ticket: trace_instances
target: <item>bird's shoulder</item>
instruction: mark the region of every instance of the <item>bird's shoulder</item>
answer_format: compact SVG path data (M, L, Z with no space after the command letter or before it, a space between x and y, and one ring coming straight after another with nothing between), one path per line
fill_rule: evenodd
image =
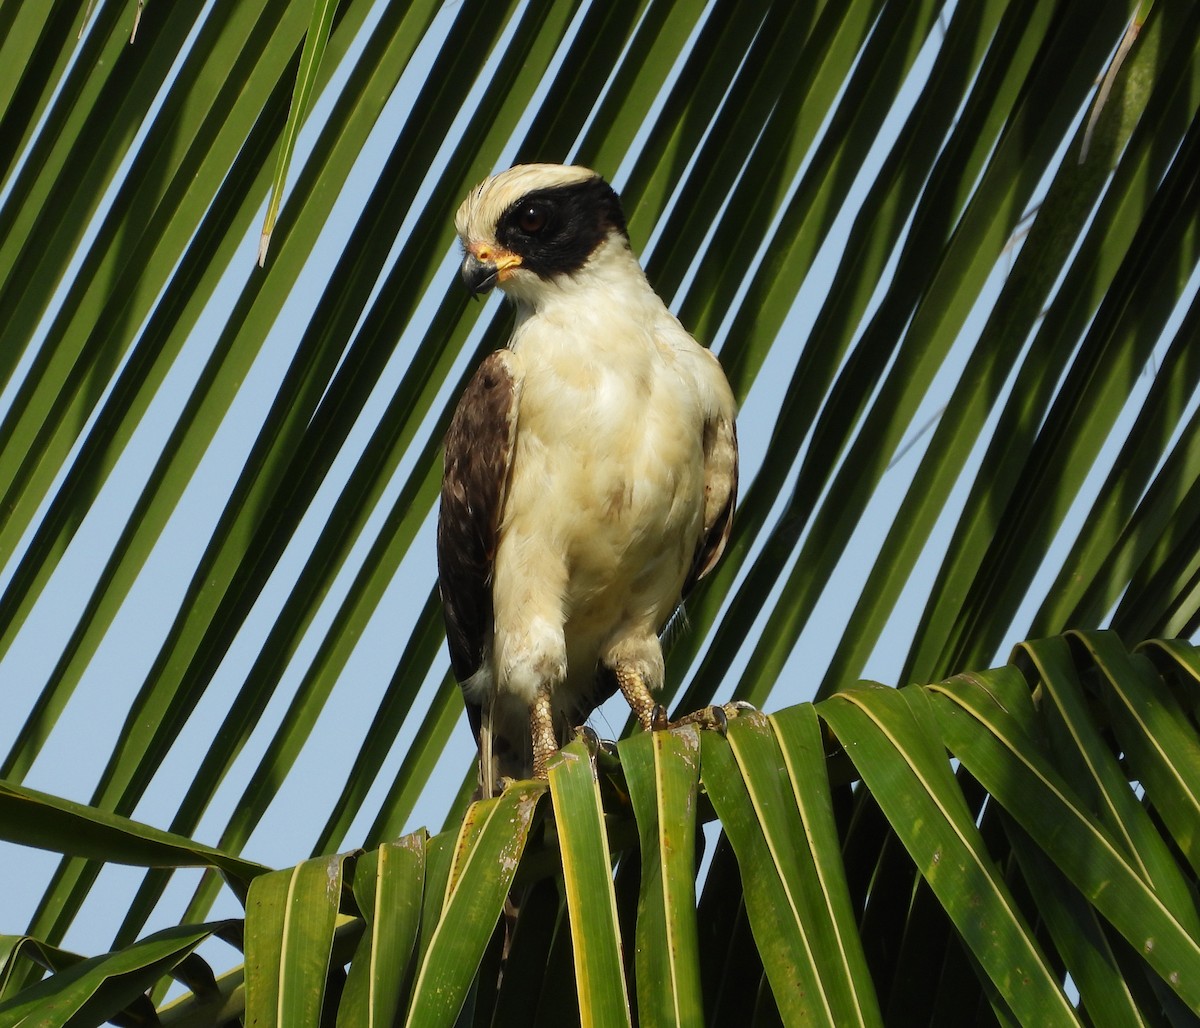
M448 471L452 461L458 463L469 459L475 464L485 464L488 457L495 459L505 456L506 446L511 446L511 438L515 425L523 379L516 356L508 350L498 350L484 358L462 393L447 431L445 448Z
M699 342L685 329L679 321L667 312L668 317L660 321L656 328L656 336L662 345L669 349L677 365L685 369L695 384L696 391L702 397L706 420L713 419L733 420L736 415L736 400L719 359L710 349Z

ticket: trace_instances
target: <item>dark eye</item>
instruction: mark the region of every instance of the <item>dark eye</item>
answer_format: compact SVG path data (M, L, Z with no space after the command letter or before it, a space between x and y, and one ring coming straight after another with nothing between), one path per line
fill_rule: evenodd
M526 205L517 211L516 222L519 229L527 235L534 235L538 233L545 227L547 220L547 215L544 209L536 205Z

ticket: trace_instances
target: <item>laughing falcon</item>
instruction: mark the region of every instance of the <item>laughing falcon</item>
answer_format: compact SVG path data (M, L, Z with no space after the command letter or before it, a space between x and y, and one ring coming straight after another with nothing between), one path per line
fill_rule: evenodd
M582 167L535 164L512 167L475 187L458 210L455 225L465 250L460 274L473 295L499 285L516 307L512 339L482 362L457 406L447 433L437 539L439 579L451 660L479 742L482 794L492 795L503 777L545 776L547 759L602 700L618 687L645 728L666 722L653 697L663 684L664 663L659 634L696 582L715 566L729 537L737 486L736 401L715 355L692 339L650 286L631 249L618 196L599 175Z

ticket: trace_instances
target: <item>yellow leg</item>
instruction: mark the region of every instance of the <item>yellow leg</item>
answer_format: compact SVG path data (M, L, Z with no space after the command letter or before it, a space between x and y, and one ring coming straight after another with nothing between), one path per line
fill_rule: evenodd
M547 683L539 687L533 704L530 709L530 716L534 777L543 780L548 777L547 767L550 756L559 748L554 730L551 700L551 688Z
M645 730L666 727L665 714L654 699L641 674L629 665L619 665L613 669L621 692L635 715L639 720Z

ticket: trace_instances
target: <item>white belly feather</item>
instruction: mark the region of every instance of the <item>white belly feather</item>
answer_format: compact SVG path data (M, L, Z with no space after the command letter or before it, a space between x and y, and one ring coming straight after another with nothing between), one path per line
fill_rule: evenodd
M557 678L553 704L561 712L592 687L597 662L629 651L657 666L652 688L661 684L661 656L656 635L675 607L703 529L704 497L703 426L720 401L702 377L714 362L673 322L659 321L654 338L644 335L647 321L622 323L610 316L589 339L588 325L561 326L541 315L521 327L514 348L523 382L513 469L494 569L493 591L495 622L491 668L495 691L528 705L539 682Z

